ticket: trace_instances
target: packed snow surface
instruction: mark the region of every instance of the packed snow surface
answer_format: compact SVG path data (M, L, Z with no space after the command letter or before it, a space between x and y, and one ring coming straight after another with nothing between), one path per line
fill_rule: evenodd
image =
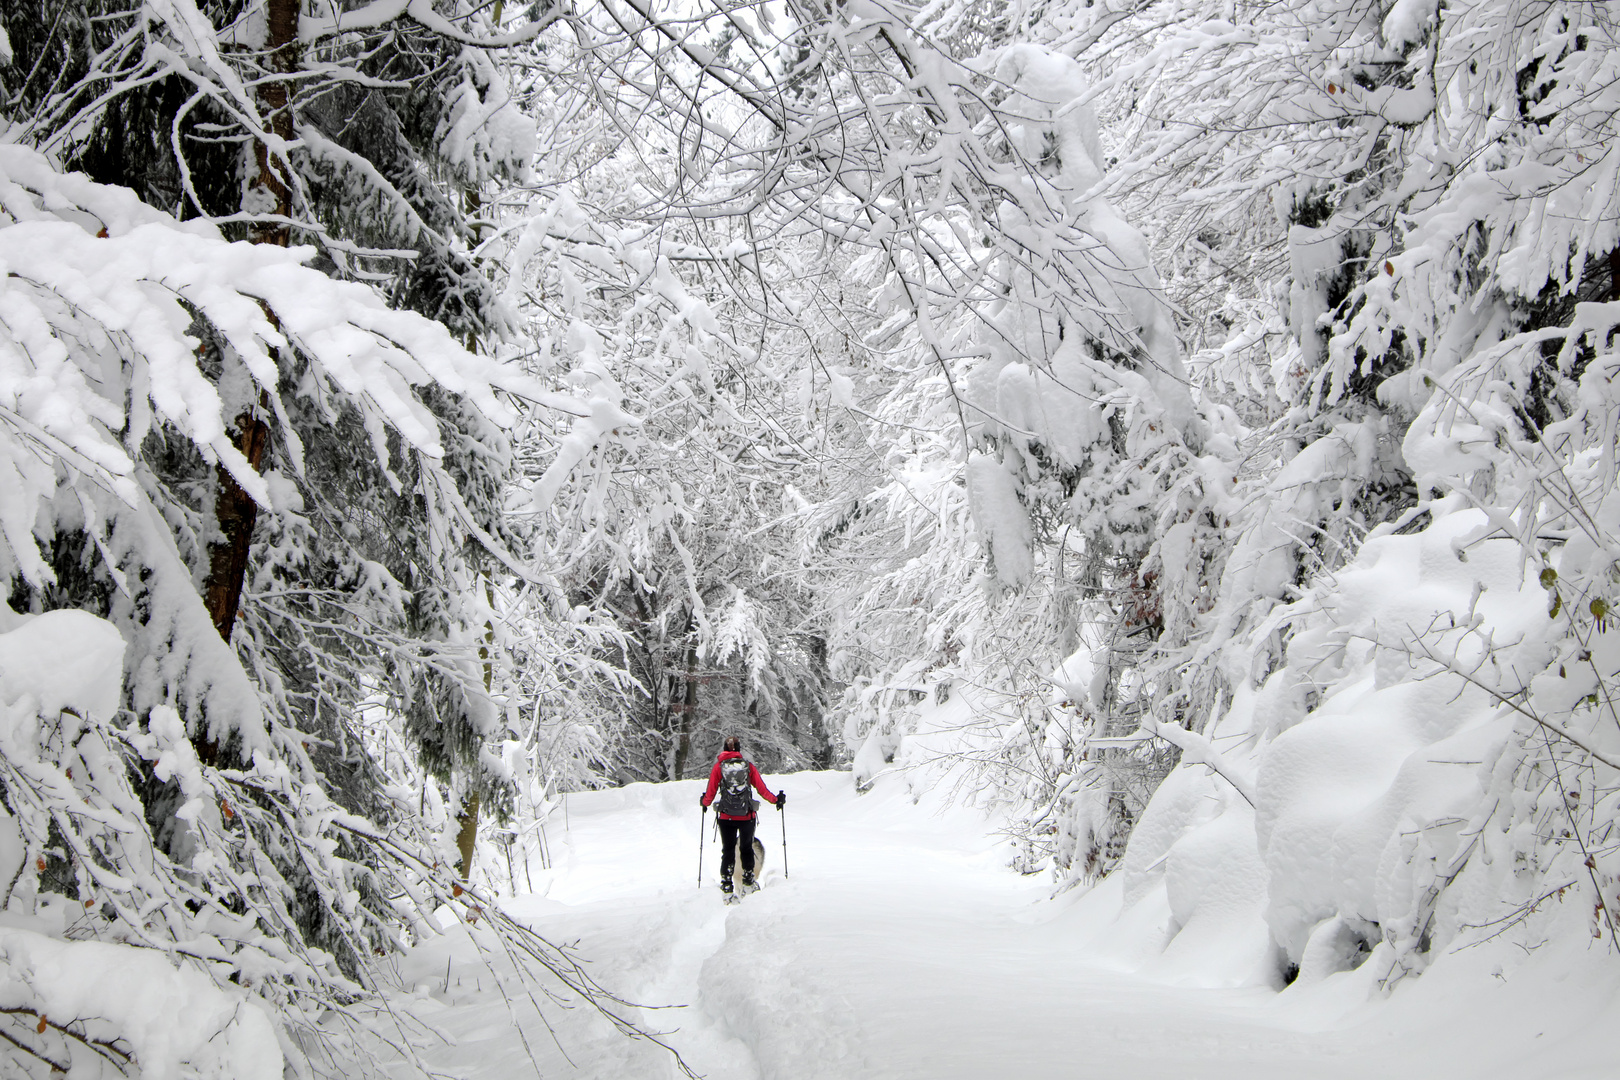
M1385 994L1365 966L1282 988L1280 978L1229 985L1254 957L1222 955L1222 939L1248 950L1251 897L1232 896L1225 921L1207 896L1198 910L1207 923L1195 949L1164 949L1176 888L1122 909L1121 875L1091 892L1071 891L1053 900L1045 876L1022 877L1007 868L1012 851L982 814L946 804L941 791L914 792L906 776L890 771L859 795L848 773L802 773L766 779L789 793L785 875L780 817L766 807L759 828L768 850L763 890L731 907L721 901L713 836L705 839L702 889L698 889L698 781L572 795L545 827L551 867L543 870L537 850L513 856L519 895L509 909L554 941L575 943L605 987L643 1006L638 1019L663 1035L697 1074L717 1080L949 1080L953 1078L1264 1078L1612 1077L1619 961L1598 944L1555 944L1508 968L1487 948L1454 953ZM680 1072L664 1050L617 1035L598 1016L544 1005L550 1032L495 958L479 953L484 931L458 926L412 954L401 967L414 1015L448 1039L423 1053L429 1064L468 1079L536 1075L585 1077L676 1077ZM1213 832L1206 846L1215 859L1232 846ZM1238 824L1230 813L1212 817L1214 831Z

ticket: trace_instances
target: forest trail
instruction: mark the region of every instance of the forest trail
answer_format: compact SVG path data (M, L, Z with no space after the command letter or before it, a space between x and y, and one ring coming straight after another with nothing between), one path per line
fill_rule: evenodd
M788 789L789 878L783 875L780 817L765 807L759 831L769 850L764 889L734 907L721 902L712 826L704 848L703 889L696 888L699 783L685 782L573 795L547 828L552 868L514 866L520 888L532 881L536 893L509 901L509 909L554 941L575 942L602 984L640 1004L680 1006L641 1012L697 1074L713 1080L966 1080L970 1078L1188 1080L1402 1077L1593 1077L1613 1075L1592 1026L1603 1006L1571 1007L1579 988L1549 996L1517 978L1512 991L1476 972L1451 986L1426 978L1386 999L1345 974L1303 991L1206 986L1172 985L1103 961L1112 944L1107 897L1048 899L1049 878L1019 876L1006 868L1009 849L975 812L918 808L897 778L856 797L848 773L807 773L767 779ZM545 1076L640 1078L680 1076L669 1057L646 1043L629 1043L584 1013L552 1020L556 1041L528 1013L473 990L475 970L458 930L407 962L415 977L455 983L446 1005L488 1004L488 1009L449 1009L436 1023L458 1041L432 1054L436 1066L470 1079L535 1075L512 1031L518 1016Z

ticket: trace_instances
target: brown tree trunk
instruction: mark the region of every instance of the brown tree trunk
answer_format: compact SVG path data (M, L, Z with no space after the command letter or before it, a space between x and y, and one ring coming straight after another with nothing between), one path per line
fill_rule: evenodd
M258 506L223 467L217 468L215 516L220 538L209 547L209 573L204 585L204 602L221 638L229 644L239 609ZM297 63L297 35L300 0L267 0L268 42L272 70L291 72ZM265 404L262 397L257 407L251 404L236 418L231 439L256 471L262 471L270 430L257 413ZM269 147L261 140L255 146L257 169L256 186L271 197L273 214L283 219L290 216L290 190L274 163ZM289 85L281 80L265 82L258 95L270 131L285 141L293 137ZM252 226L251 242L287 246L291 232L284 223ZM200 733L196 744L201 759L210 765L218 763L219 745Z
M470 881L473 857L476 844L480 803L480 797L476 790L469 792L463 803L462 813L458 818L460 825L457 841L458 849L461 857L458 872L463 881Z
M268 0L266 9L268 68L280 74L295 71L299 56L297 40L300 0ZM286 80L270 80L260 87L259 100L268 129L286 144L294 137L294 125L290 106L291 88ZM258 173L255 186L271 197L273 214L284 219L291 217L290 190L267 144L261 140L254 146ZM250 234L252 242L288 246L291 229L281 221L253 225Z
M461 858L459 873L463 880L470 882L477 837L479 814L481 801L477 790L475 777L469 785L470 789L458 819L460 827L457 842ZM480 657L483 662L483 677L486 693L492 690L492 676L491 647L493 643L493 625L486 622L486 640L479 650ZM486 578L484 585L487 602L493 607L492 588Z
M239 607L252 534L256 521L257 505L224 467L216 467L217 489L215 513L222 540L210 546L210 570L205 586L205 602L217 630L224 641L229 642ZM233 441L256 470L261 470L269 433L267 425L249 410L237 417Z
M216 466L216 490L215 517L220 539L209 545L209 572L203 588L204 603L222 640L229 644L239 610L258 507L252 498L223 466ZM231 436L233 442L256 471L262 472L264 455L269 439L269 427L250 408L237 416ZM201 763L219 765L220 743L199 730L192 740Z

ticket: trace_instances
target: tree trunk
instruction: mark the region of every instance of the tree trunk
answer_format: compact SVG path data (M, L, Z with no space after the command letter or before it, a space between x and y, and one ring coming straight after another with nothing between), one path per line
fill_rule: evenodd
M300 0L267 0L267 47L270 51L269 68L277 73L290 73L296 69L299 51L297 41ZM290 189L277 166L271 147L261 140L255 144L255 158L257 166L256 189L269 197L269 207L272 213L283 220L291 217ZM289 83L283 80L268 80L259 88L259 100L268 129L285 144L294 137L294 123L290 106L291 90ZM251 242L288 246L291 229L283 221L254 224L250 231Z
M469 792L462 805L462 811L458 818L459 828L457 844L460 855L459 873L463 880L470 882L473 858L476 846L481 801L477 788L478 776L476 770L469 782ZM479 655L482 662L484 686L487 694L492 691L493 677L492 653L493 639L493 624L487 622L485 642L479 647ZM493 590L486 577L482 582L487 603L493 607Z
M220 538L209 547L209 573L204 585L204 600L220 638L229 644L239 609L258 506L223 467L217 468L215 517ZM299 0L267 0L268 46L272 70L289 73L296 66ZM261 471L270 430L251 403L236 417L231 439L256 471ZM290 190L275 166L269 146L261 140L255 144L256 188L270 197L272 213L283 219L290 217ZM274 80L262 84L258 95L269 129L284 142L291 140L294 128L290 106L290 89L286 81ZM250 236L251 242L287 246L291 231L283 223L252 226ZM196 744L201 759L208 764L218 764L219 744L200 732Z
M205 586L205 602L215 626L224 641L229 642L239 607L253 530L256 522L257 506L224 467L216 467L217 485L215 516L222 540L209 546L210 570ZM237 417L233 441L256 470L261 470L269 433L267 425L249 410Z
M463 803L463 808L458 820L460 827L457 840L458 849L461 857L458 872L463 881L470 881L473 857L476 844L480 798L477 790L469 792Z
M696 669L698 660L695 626L692 639L688 647L683 701L679 708L677 723L677 735L672 780L682 779L690 752L691 735L698 704L698 685Z

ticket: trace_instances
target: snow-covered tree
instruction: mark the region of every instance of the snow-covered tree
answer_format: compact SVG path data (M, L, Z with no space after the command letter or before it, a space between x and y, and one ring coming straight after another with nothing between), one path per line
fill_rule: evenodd
M1179 263L1173 283L1208 344L1192 365L1204 391L1236 408L1233 443L1205 456L1227 463L1233 497L1212 503L1229 532L1212 549L1217 584L1184 647L1161 655L1192 704L1190 732L1143 727L1181 747L1188 764L1149 809L1154 827L1124 868L1131 896L1154 887L1219 831L1254 837L1264 868L1236 850L1231 886L1264 898L1267 928L1290 969L1312 978L1372 954L1387 981L1425 966L1437 949L1505 927L1533 942L1560 921L1546 898L1578 889L1596 930L1606 937L1608 774L1606 623L1615 570L1604 477L1615 467L1610 346L1617 226L1612 176L1614 19L1605 4L1143 4L1076 17L1070 30L1106 68L1102 98L1123 109L1116 188L1145 217L1162 206L1161 257ZM1451 775L1443 765L1465 744L1479 764ZM1356 754L1361 765L1336 787L1326 772ZM1223 807L1212 820L1195 802L1208 796ZM1196 906L1176 911L1178 926L1198 917Z
M476 249L487 226L481 208L498 185L527 176L535 126L515 105L491 51L532 38L541 24L524 20L503 28L469 5L252 3L103 5L93 1L64 8L24 5L7 12L7 28L17 56L7 109L22 123L14 136L45 147L95 179L132 186L150 204L213 221L227 237L275 245L311 242L326 273L377 288L390 302L441 321L466 345L491 350L512 326ZM480 667L455 659L486 624L475 581L500 565L490 552L506 544L500 500L512 458L503 436L453 391L429 387L418 398L451 435L442 446L454 487L437 492L411 459L376 467L370 446L382 432L330 402L293 395L281 424L298 432L295 443L278 442L252 383L226 379L232 440L255 469L275 468L287 454L308 460L313 478L299 534L269 540L270 560L258 563L253 545L266 543L255 500L230 472L216 473L212 507L203 507L209 608L219 633L245 650L260 684L297 698L307 726L339 750L324 766L356 797L367 786L336 775L359 764L336 717L370 693L363 676L389 680L436 775L466 801L468 829L476 829L477 803L500 786L479 764L484 739L500 735ZM381 642L329 629L371 623L354 568L368 563L381 573L368 576L403 599ZM168 461L171 486L193 488L197 461ZM437 534L429 523L442 511L458 528ZM294 383L304 376L290 364L280 377ZM46 69L61 73L49 81L28 77Z
M554 76L532 101L539 114L573 117L567 157L578 179L533 199L506 233L509 289L535 347L524 362L554 389L583 403L574 413L537 409L522 441L530 491L514 500L514 518L571 603L607 613L624 635L610 651L635 686L613 738L619 778L667 778L683 775L730 733L743 734L766 766L798 764L826 754L819 721L826 674L818 654L819 622L795 563L792 483L805 455L780 413L793 385L792 250L772 251L746 241L747 220L706 225L669 210L651 212L640 202L662 182L656 174L669 142L657 132L628 147L613 136L625 118L594 100L594 53L573 56L550 39L537 63Z
M96 917L74 923L75 934L157 950L205 977L188 991L202 1003L227 1001L196 1017L200 1043L256 1015L230 983L261 997L287 1025L375 991L369 959L433 929L432 912L448 900L472 915L485 902L452 881L446 848L421 830L408 793L379 784L359 747L322 739L324 732L353 730L339 703L277 677L289 668L257 664L258 636L232 646L216 631L204 594L206 485L176 480L207 475L191 461L229 473L255 501L272 548L260 578L274 582L275 559L302 559L309 509L328 484L291 417L310 407L351 428L374 469L414 478L430 534L451 539L472 526L442 446L446 430L418 396L429 390L455 395L489 432L516 419L498 393L528 386L513 368L466 351L440 323L389 307L369 288L306 267L312 248L230 243L206 222L182 223L120 189L60 171L36 150L0 145L0 235L5 253L0 336L0 567L11 586L5 615L6 801L10 893L28 905L70 903ZM382 563L357 557L333 567L325 622L276 611L273 583L262 625L318 639L303 652L312 666L352 656L372 669L410 640L400 631L410 599ZM153 1067L136 1015L112 1007L83 1027L40 1030L19 1052L50 1065L88 1052L123 1070ZM227 433L228 401L245 383L263 404L276 450L260 473ZM561 954L501 918L495 921L580 992L593 993ZM20 976L11 1006L47 1015L56 991ZM440 668L474 663L475 649L442 645L424 659ZM238 1052L228 1031L224 1043L197 1047L193 1065ZM249 1031L246 1053L265 1054L263 1039ZM333 799L362 804L362 817Z

